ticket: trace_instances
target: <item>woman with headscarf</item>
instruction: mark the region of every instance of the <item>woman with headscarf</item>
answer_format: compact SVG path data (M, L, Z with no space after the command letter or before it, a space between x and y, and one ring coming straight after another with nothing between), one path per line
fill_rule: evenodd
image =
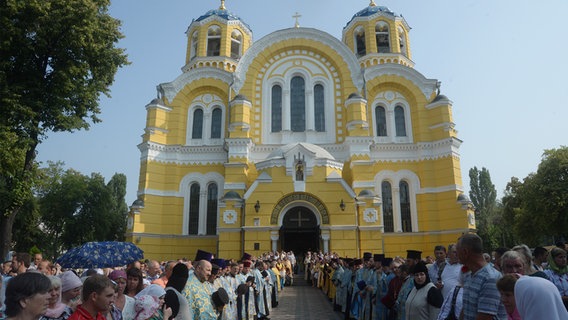
M135 313L134 308L135 302L134 298L128 296L124 294L127 282L127 276L125 270L114 270L109 274L109 278L116 283L117 293L114 304L117 308L121 310L123 320L133 320Z
M406 320L424 320L437 319L443 302L443 297L441 293L430 280L428 273L428 269L426 265L423 261L419 261L414 267L414 287L409 294L405 306L405 310Z
M51 282L45 275L35 272L27 272L19 275L11 279L7 284L5 296L5 314L8 320L34 320L39 319L41 315L45 313L48 305L48 301L50 297L49 291L52 287Z
M188 269L186 265L182 263L177 263L174 267L165 289L166 292L165 297L165 304L172 309L172 316L170 319L176 318L181 319L192 319L191 313L187 299L181 294L188 278Z
M164 306L165 290L160 286L156 284L151 284L138 293L135 297L135 308L136 314L133 320L158 320L169 319L172 314L171 308L167 307L163 308Z
M67 304L73 311L80 304L81 296L81 289L83 284L80 278L72 271L66 271L61 274L62 287L61 285L62 292L61 297L62 303Z
M522 277L515 283L514 294L516 303L521 319L534 319L563 320L568 319L568 313L563 305L562 300L558 291L553 289L555 286L548 280L538 277Z
M60 278L55 276L48 276L51 283L51 287L49 291L50 297L48 301L49 305L47 310L45 314L39 320L65 320L69 318L73 311L70 307L65 304L61 302L61 290L62 282Z
M557 287L562 299L564 305L568 308L568 276L567 255L566 251L560 248L556 247L552 249L548 258L548 268L544 272L549 278L552 283Z

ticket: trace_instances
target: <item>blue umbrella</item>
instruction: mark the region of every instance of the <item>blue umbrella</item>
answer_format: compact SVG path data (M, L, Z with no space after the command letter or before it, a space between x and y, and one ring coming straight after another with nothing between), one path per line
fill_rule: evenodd
M143 258L143 251L133 243L127 242L106 241L104 242L89 242L79 247L72 248L55 261L65 268L101 268L122 266Z

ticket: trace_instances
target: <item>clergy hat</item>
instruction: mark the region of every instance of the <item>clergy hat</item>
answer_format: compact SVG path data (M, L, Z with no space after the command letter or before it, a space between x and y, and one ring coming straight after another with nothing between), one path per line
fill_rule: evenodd
M360 291L364 290L366 286L367 286L365 281L363 280L361 280L357 282L357 286Z
M212 264L216 264L220 269L224 269L226 266L225 260L224 259L220 259L216 258L217 259L212 259L211 262Z
M249 287L244 283L243 283L239 285L238 286L236 290L236 294L240 296L245 294L249 291Z
M199 249L198 248L194 261L206 260L210 262L211 262L212 258L213 258L213 254Z
M264 278L268 276L268 272L265 270L264 269L261 273L262 277L264 277Z
M254 283L255 281L255 277L253 276L248 276L246 280L246 282L250 282Z
M251 254L245 252L243 255L242 259L240 260L251 260L252 256L253 255L249 255Z
M365 252L363 255L363 261L367 261L371 259L373 255L371 255L373 254L369 252Z
M375 262L380 262L384 259L385 255L383 254L374 254L373 257L374 262L377 263Z
M426 262L420 261L413 267L413 273L415 274L421 272L425 272L423 273L428 274L428 269L425 263Z
M247 260L243 262L243 266L246 267L250 268L252 264L253 263L249 260Z
M394 258L384 258L381 263L383 267L388 267L392 263L393 259Z
M361 265L363 263L362 259L356 259L353 261L354 265Z
M213 304L217 307L222 307L226 305L229 301L229 297L225 289L220 287L217 291L212 294L212 298Z
M418 260L421 259L421 251L413 250L407 250L407 259L414 259Z

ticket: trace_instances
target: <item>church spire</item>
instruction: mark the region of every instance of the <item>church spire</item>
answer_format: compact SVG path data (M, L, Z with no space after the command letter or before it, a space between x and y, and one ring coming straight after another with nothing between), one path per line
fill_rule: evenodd
M221 0L221 4L219 8L219 10L226 10L225 4L225 0Z
M375 7L376 5L375 1L374 0L370 0L370 2L369 6L371 7Z

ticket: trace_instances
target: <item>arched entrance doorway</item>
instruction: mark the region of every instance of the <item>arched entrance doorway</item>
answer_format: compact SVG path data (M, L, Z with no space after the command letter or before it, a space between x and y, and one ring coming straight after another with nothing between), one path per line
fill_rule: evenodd
M309 208L302 206L298 206L290 209L284 216L282 222L282 226L280 230L281 249L287 251L293 251L297 256L309 250L312 251L318 251L320 246L320 229L315 214Z

